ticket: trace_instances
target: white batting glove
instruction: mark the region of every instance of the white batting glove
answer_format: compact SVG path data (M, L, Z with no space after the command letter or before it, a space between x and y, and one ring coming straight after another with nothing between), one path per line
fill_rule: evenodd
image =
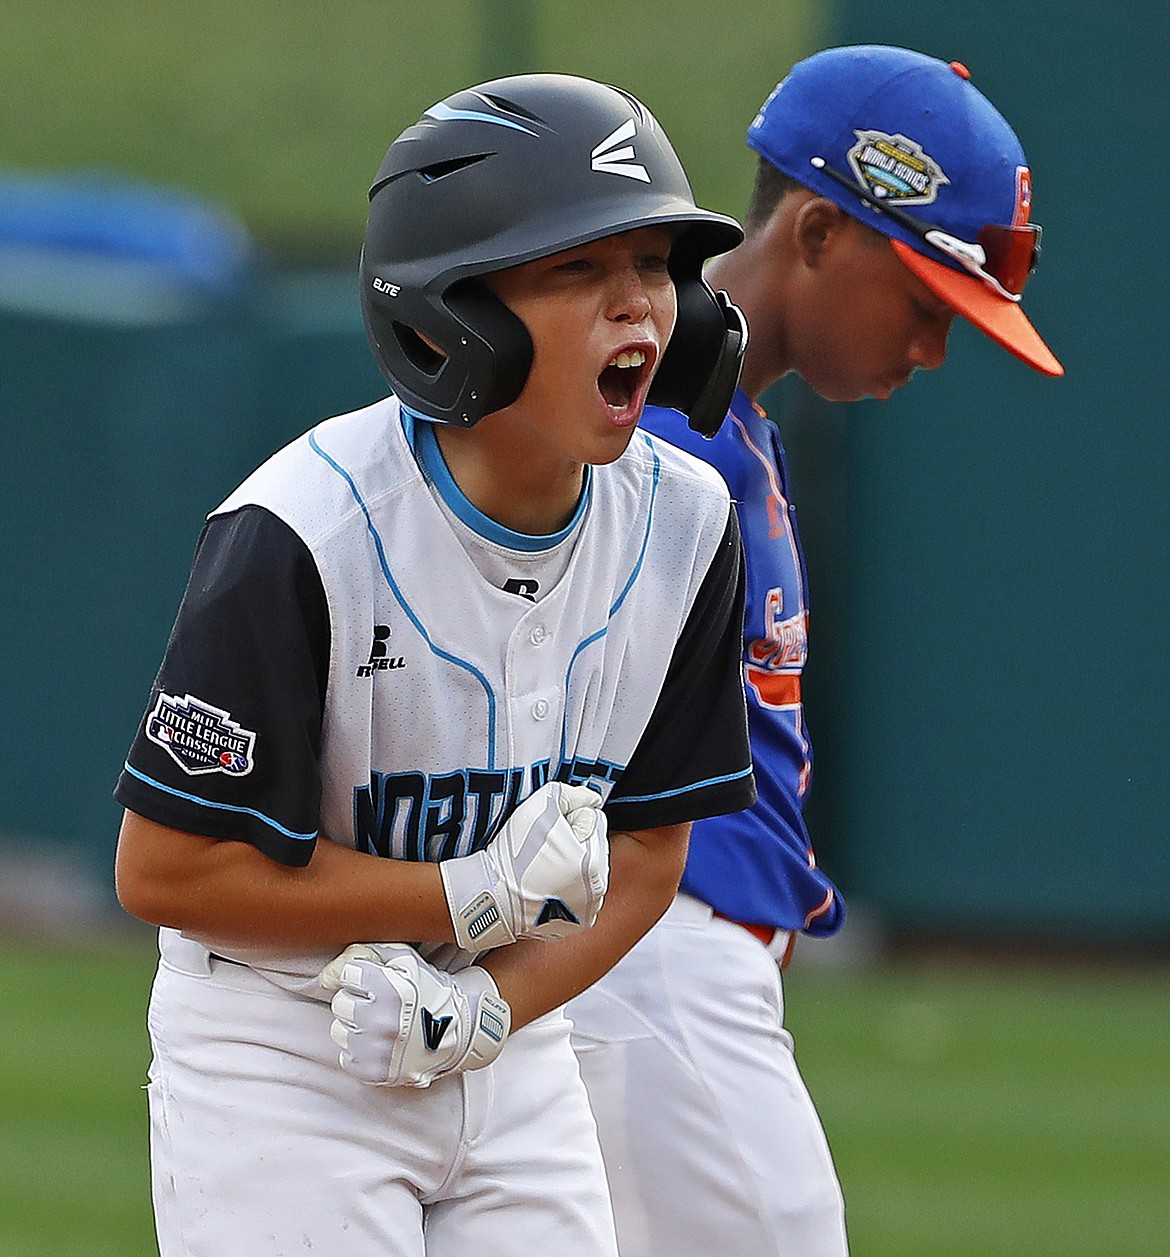
M487 1067L499 1054L511 1028L511 1008L501 997L489 972L475 965L451 975L428 964L411 947L400 944L352 945L324 969L317 981L333 994L331 1036L340 1049L339 1063L344 1071L368 1085L426 1087L439 1076Z
M458 945L469 951L483 951L527 937L555 939L590 927L596 920L607 890L609 873L607 826L600 795L590 788L549 781L518 806L489 845L473 855L439 862L441 875Z

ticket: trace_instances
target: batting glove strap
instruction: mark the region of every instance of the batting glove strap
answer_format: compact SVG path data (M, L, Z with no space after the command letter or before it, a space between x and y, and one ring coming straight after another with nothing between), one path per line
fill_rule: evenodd
M340 1049L339 1064L346 1073L369 1085L427 1087L438 1077L488 1066L499 1054L511 1028L511 1012L487 970L472 966L455 975L433 968L410 947L400 944L353 945L321 972L320 984L333 991L331 1037Z
M467 1047L457 1066L457 1072L477 1070L491 1064L498 1056L511 1030L511 1006L502 998L491 974L480 966L470 966L451 976L452 980L464 991L472 1011L471 1031Z
M512 903L485 849L469 856L440 862L440 874L454 930L456 943L463 949L473 952L484 951L517 941L511 923L516 914Z
M458 945L468 951L481 951L516 941L517 937L558 938L590 927L596 920L606 893L609 875L607 825L600 794L591 789L551 781L518 806L486 849L466 857L442 862L439 868Z

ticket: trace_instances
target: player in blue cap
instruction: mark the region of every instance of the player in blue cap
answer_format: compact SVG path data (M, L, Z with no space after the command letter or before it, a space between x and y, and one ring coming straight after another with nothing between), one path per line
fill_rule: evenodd
M761 159L742 244L707 267L707 278L744 309L751 333L740 386L725 423L710 442L695 437L676 412L648 407L642 424L714 464L728 482L739 512L749 575L743 661L759 801L749 810L695 823L681 891L661 922L610 973L571 1005L578 1055L602 1138L623 1257L709 1257L714 1253L840 1257L847 1252L844 1204L825 1135L794 1060L792 1039L784 1028L781 969L799 933L828 937L843 924L842 897L815 859L801 811L811 777L811 753L801 700L808 622L805 574L779 434L755 400L789 371L835 402L888 397L918 370L942 366L952 320L960 313L1037 371L1058 376L1063 370L1022 311L1019 298L1038 255L1040 230L1029 222L1033 181L1013 129L974 86L965 67L899 48L868 46L825 50L799 63L769 97L750 126L747 141Z

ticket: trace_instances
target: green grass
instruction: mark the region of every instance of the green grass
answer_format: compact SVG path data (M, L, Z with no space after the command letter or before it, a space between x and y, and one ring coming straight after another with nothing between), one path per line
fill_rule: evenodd
M796 1037L799 1061L824 1119L847 1197L854 1257L1149 1257L1164 1254L1170 1183L1170 971L995 968L902 964L855 972L796 967L787 980L788 1022ZM144 1081L149 1051L142 1023L154 956L150 942L94 946L74 954L57 945L4 941L0 946L0 986L5 1032L0 1038L0 1252L6 1257L147 1257L155 1251L149 1209Z
M169 0L165 6L150 0L59 0L39 5L0 0L0 79L6 85L0 119L0 169L51 170L104 169L191 189L235 210L263 242L285 254L351 262L365 222L365 192L390 141L432 102L468 84L514 68L575 72L618 83L643 98L657 114L678 148L698 193L713 209L742 213L754 168L743 137L755 109L791 64L826 39L826 10L805 0L790 0L779 15L770 0L748 0L736 6L736 18L708 0L646 0L635 13L616 0L594 0L588 5L531 2L530 40L510 28L526 6L494 0L446 0L437 4L363 0L328 6L313 0ZM526 42L532 53L513 52Z
M951 966L912 966L871 976L795 972L788 982L788 1022L795 1035L801 1067L826 1125L847 1198L853 1250L860 1257L1015 1257L1150 1257L1165 1253L1170 1191L1170 974L1093 968L1080 971Z
M150 1052L144 1025L146 1003L155 954L153 944L93 946L70 953L60 946L0 940L0 994L4 1031L0 1038L0 1252L6 1257L134 1257L156 1253L150 1212L146 1132L145 1076Z

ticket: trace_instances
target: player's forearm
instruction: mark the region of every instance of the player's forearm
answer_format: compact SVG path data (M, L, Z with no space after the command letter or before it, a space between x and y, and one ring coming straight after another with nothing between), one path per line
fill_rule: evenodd
M426 939L445 943L455 939L437 864L380 859L320 840L306 868L282 866L247 843L203 838L167 828L128 812L119 839L116 873L119 898L128 912L146 921L232 944L307 951L340 950L356 939Z
M636 832L617 832L610 835L610 886L595 926L574 936L553 942L525 940L494 951L480 962L494 977L502 995L511 1006L513 1030L566 1003L609 971L666 911L675 895L685 863L690 825L680 825Z

